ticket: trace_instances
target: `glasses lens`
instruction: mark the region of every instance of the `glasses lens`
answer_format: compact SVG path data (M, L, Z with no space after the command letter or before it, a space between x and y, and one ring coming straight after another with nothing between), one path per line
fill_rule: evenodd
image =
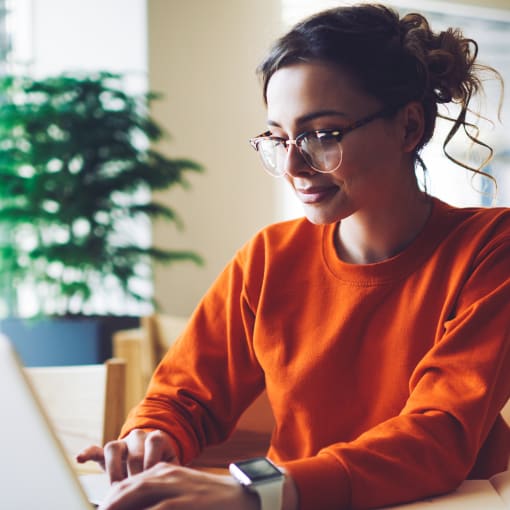
M301 141L300 148L304 158L309 165L317 171L324 173L332 172L340 166L342 159L342 148L336 137L326 132L320 132L308 133Z
M257 141L257 148L259 155L266 170L273 176L283 176L287 152L284 145L282 142L273 140L268 138L263 138Z

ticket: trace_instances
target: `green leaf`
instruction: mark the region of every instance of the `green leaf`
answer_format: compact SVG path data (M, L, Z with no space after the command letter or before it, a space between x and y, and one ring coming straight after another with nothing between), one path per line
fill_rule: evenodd
M127 221L140 217L164 220L182 228L183 223L174 208L140 197L178 185L189 188L188 175L203 171L203 167L192 159L174 158L148 145L170 135L149 114L149 104L162 98L160 93L130 94L123 86L124 75L102 71L94 73L62 74L41 79L25 76L2 76L0 82L0 296L12 296L14 286L33 282L37 299L42 302L50 297L62 303L79 298L84 306L93 297L99 282L114 281L132 299L145 299L132 284L135 278L144 279L138 268L151 261L164 263L189 261L199 264L203 263L201 257L190 251L177 251L141 246L131 230L121 226Z

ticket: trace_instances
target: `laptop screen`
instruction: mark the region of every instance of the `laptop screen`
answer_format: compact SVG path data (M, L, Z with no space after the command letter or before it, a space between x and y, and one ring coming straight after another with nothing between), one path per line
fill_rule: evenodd
M2 452L0 466L0 476L2 491L2 508L19 509L39 508L50 509L90 509L91 507L66 455L52 429L36 397L10 342L0 334L0 404L2 411L0 422L0 452Z

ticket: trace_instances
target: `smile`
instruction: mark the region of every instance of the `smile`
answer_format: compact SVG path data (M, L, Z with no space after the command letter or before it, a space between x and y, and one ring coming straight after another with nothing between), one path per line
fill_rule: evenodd
M295 188L296 196L305 204L316 204L328 199L332 196L339 190L338 186L330 186L328 187L314 187L305 189Z

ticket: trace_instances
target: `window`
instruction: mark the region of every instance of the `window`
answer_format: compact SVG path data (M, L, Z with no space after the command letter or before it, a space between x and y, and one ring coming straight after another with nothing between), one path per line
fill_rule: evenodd
M30 60L32 56L31 46L32 42L32 38L30 34L31 24L31 9L30 0L0 0L0 74L17 72L22 70Z
M73 72L103 70L130 74L125 87L134 92L144 92L147 88L147 45L146 0L46 0L39 2L32 0L0 0L0 73L28 74L37 77L57 74L63 72ZM98 292L88 313L105 313L141 314L151 313L152 307L148 304L122 300L122 296ZM30 316L40 311L33 296L32 287L17 287L20 316ZM150 229L144 222L130 228L143 245L150 242ZM0 309L0 316L5 311Z

